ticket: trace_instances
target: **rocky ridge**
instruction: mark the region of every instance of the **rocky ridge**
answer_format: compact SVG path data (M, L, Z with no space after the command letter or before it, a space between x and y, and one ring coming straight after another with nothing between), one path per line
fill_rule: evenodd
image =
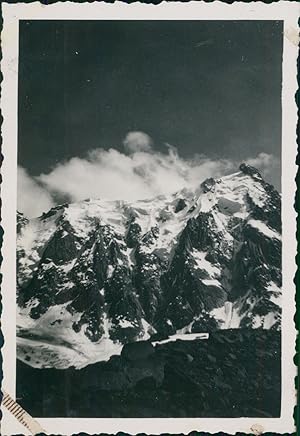
M29 220L18 212L18 358L36 367L79 368L121 352L122 344L182 333L208 332L218 329L249 328L280 329L281 265L281 198L277 191L263 179L255 168L242 164L239 172L222 178L205 180L196 190L183 190L172 195L131 203L123 201L89 200L55 207L40 217Z

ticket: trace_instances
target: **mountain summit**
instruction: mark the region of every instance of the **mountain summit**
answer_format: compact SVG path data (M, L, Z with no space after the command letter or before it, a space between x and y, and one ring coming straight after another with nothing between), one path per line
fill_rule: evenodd
M98 200L87 200L77 203L58 206L38 218L28 219L18 212L18 357L33 367L79 368L119 353L125 343L177 334L209 332L218 329L247 328L280 329L281 265L281 198L277 191L263 179L255 168L242 164L239 172L217 179L209 178L194 190L185 189L172 195L133 202Z

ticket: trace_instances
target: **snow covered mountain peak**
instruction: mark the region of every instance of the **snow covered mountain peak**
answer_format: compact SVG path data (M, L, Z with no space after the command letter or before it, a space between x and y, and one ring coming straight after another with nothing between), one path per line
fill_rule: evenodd
M47 365L61 368L70 366L81 367L98 360L104 360L119 352L125 343L149 338L153 334L168 335L187 332L201 333L220 328L280 328L281 262L281 234L280 196L272 186L265 182L255 168L242 164L239 172L217 179L207 179L194 190L186 188L174 194L134 202L99 200L87 200L55 207L40 217L30 220L18 213L18 353L21 359L36 367L45 366L44 351L48 350Z

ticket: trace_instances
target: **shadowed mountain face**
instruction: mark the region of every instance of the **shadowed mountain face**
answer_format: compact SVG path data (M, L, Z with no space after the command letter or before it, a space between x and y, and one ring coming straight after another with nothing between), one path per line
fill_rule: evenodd
M18 213L18 358L34 367L79 368L120 353L124 344L148 339L154 335L159 337L183 333L211 332L220 329L247 328L280 329L281 265L281 198L277 191L263 180L255 168L242 164L239 172L220 179L207 179L195 190L184 190L172 195L132 203L121 201L89 200L74 204L58 206L38 218L30 220Z
M17 396L20 403L31 415L39 417L85 417L124 418L167 417L280 417L280 366L281 362L280 349L280 332L260 329L234 329L217 331L211 334L208 340L183 341L179 340L153 347L150 342L141 341L125 345L120 356L112 356L108 362L99 362L81 369L68 368L63 370L33 368L19 361L17 365Z

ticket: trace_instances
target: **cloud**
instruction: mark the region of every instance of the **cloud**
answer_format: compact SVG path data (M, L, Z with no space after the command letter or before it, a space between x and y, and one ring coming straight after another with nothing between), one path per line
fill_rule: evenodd
M50 195L55 196L67 197L74 202L89 198L132 201L140 199L151 198L158 195L171 193L185 188L193 188L197 186L205 179L209 177L219 177L237 171L240 163L229 159L211 159L202 155L197 155L190 159L185 159L179 156L176 148L167 143L165 152L159 152L150 147L151 139L146 141L147 135L142 132L132 132L125 137L130 139L132 133L139 133L139 139L144 137L145 141L135 142L137 135L133 142L127 141L126 146L128 155L113 148L106 150L100 148L90 151L84 158L74 157L67 161L59 164L47 174L42 174L35 179L30 179L26 172L22 169L27 185L23 182L18 196L24 196L23 190L27 191L27 201L21 201L23 208L32 213L31 208L39 213L52 205ZM258 168L264 177L278 167L279 160L273 156L265 153L260 153L257 157L245 159L247 163ZM40 200L35 200L39 196Z
M280 168L280 160L272 155L262 152L257 155L257 157L253 158L249 158L245 160L245 163L254 167L258 169L262 174L265 177L271 174L276 168Z
M128 133L127 134L123 142L124 147L126 151L130 153L134 153L140 151L150 152L152 147L152 141L151 137L147 134L143 132L139 131L132 131Z
M268 154L263 152L258 154L255 158L248 158L245 162L250 165L258 169L265 180L272 184L280 191L281 189L281 163L280 159L276 157L271 154Z
M30 177L25 169L21 167L18 167L17 180L18 198L18 202L17 206L18 210L24 213L28 217L34 217L38 216L43 212L48 211L54 204L51 194L47 190L40 186L34 178Z
M138 151L127 155L114 149L96 149L92 151L84 158L73 158L66 162L58 165L48 174L41 174L38 179L50 192L56 192L69 195L72 201L77 201L87 198L96 198L134 200L153 197L157 195L171 193L186 187L196 186L205 178L213 176L219 176L234 169L232 162L225 160L213 161L204 157L198 157L193 160L185 160L179 157L174 148L168 147L166 153Z

